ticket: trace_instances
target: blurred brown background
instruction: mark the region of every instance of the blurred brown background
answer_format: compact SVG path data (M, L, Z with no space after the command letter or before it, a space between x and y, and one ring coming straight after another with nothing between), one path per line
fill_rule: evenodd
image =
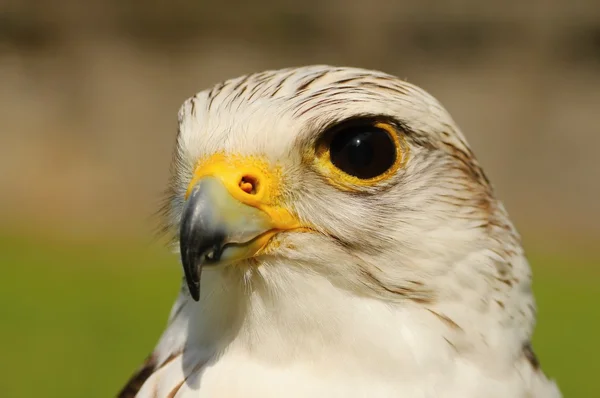
M385 1L265 1L224 0L217 2L162 0L146 4L131 0L81 1L2 0L0 10L0 223L79 236L102 233L136 234L150 229L149 217L158 203L167 175L178 107L187 97L226 78L265 69L316 63L358 66L383 70L422 86L442 101L463 129L522 233L559 241L566 237L597 241L600 236L600 170L597 153L600 147L600 6L597 0L563 1Z

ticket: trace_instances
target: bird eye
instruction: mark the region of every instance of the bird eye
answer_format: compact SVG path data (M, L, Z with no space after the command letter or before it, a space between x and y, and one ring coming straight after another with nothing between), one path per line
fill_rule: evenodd
M397 147L396 142L388 131L381 127L368 125L366 126L352 126L336 131L333 135L329 144L329 157L332 164L340 170L349 175L363 180L372 179L383 174L391 168L396 163L397 157Z
M395 123L388 123L370 118L364 118L345 121L325 131L315 142L314 152L307 152L317 171L325 177L329 183L339 189L352 192L362 192L361 187L372 187L394 175L397 170L408 162L409 148L403 135Z

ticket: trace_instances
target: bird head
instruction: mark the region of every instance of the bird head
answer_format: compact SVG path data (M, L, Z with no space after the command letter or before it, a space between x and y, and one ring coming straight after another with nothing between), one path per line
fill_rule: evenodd
M234 274L249 292L256 286L270 286L273 290L292 288L306 275L314 275L351 295L376 298L388 302L430 303L457 295L471 285L476 289L511 289L506 282L514 272L528 273L527 263L510 260L520 256L519 240L501 204L495 198L489 183L465 139L445 109L429 93L385 73L359 69L317 66L256 73L227 81L188 99L181 108L169 200L167 205L168 223L178 243L187 285L194 300L201 299L202 272ZM490 300L487 290L478 296Z

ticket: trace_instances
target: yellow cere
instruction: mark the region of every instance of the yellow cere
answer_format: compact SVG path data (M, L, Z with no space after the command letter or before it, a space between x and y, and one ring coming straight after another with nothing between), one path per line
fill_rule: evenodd
M219 179L233 197L242 203L259 209L266 213L272 221L274 229L287 230L300 227L299 221L288 210L281 206L281 171L278 166L274 167L261 157L252 156L225 155L220 153L201 160L198 164L187 190L185 197L187 199L192 189L202 178L211 176Z
M362 179L348 174L339 169L331 162L329 149L330 140L324 140L318 144L315 153L315 162L318 168L330 182L333 186L346 191L359 192L361 187L370 187L393 176L398 170L405 165L408 159L409 149L402 134L392 126L386 123L375 123L374 127L381 128L387 132L394 142L396 149L396 159L393 165L384 173L373 178L367 179Z

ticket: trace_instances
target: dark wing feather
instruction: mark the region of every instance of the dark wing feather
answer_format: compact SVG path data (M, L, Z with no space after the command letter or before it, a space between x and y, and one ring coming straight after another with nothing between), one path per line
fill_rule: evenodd
M143 364L133 376L129 380L117 396L117 398L134 398L137 394L145 382L152 374L155 370L156 366L156 362L155 357L151 355L145 360Z
M186 335L180 332L187 323L187 311L185 311L186 305L192 302L189 296L186 283L182 282L179 295L170 313L167 327L152 354L148 356L142 365L137 371L128 381L121 391L117 394L117 398L134 398L139 392L146 381L156 372L176 358L182 353Z

